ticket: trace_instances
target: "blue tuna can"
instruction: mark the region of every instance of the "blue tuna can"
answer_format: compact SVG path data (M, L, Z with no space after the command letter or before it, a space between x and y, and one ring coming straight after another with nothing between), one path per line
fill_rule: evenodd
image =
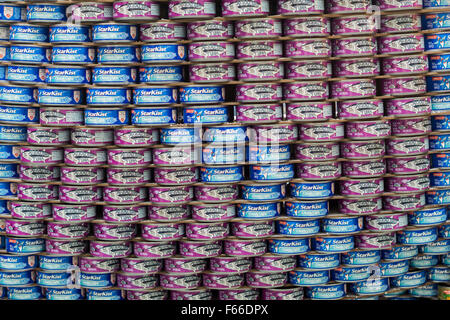
M0 182L0 196L5 197L15 197L17 193L17 187L15 183L7 182Z
M325 284L329 281L330 277L330 272L327 270L321 270L315 271L307 270L297 269L289 272L289 276L288 280L290 284L302 286L311 286Z
M259 181L288 181L294 177L294 168L293 164L275 164L271 165L249 165L249 172L250 180Z
M25 142L27 133L26 127L22 126L14 126L0 125L0 142Z
M444 224L438 227L438 237L441 238L450 238L450 223L446 224Z
M8 287L7 290L7 298L11 300L35 300L39 299L43 297L42 293L42 289L40 286L34 285L30 285L32 286L22 287Z
M239 203L236 205L237 211L237 216L241 218L248 219L270 219L276 217L280 215L281 208L281 204L278 202L264 203L260 203L256 202L254 203Z
M369 278L371 273L371 266L342 266L331 271L331 276L334 281L339 282L352 282L365 280Z
M419 255L410 260L411 267L418 269L429 268L438 264L439 260L438 256L434 255ZM405 260L405 261L409 261L409 260Z
M449 59L450 59L450 55L448 54L442 54L440 55L430 55L428 56L429 64L429 70L432 72L437 72L446 71L450 70Z
M50 26L49 31L49 43L83 43L91 41L91 27L87 26L72 24L59 24Z
M435 96L431 96L431 107L432 111L436 111L449 110L450 108L450 95L439 95Z
M18 178L19 176L17 170L17 164L0 164L0 178L10 178L8 179L14 178Z
M437 190L433 191L427 191L426 194L426 203L430 205L443 205L450 204L450 190Z
M347 265L358 266L365 265L369 265L378 263L381 259L381 252L378 250L361 250L357 249L359 250L354 250L342 253L341 258L342 264Z
M248 162L262 163L283 162L290 160L291 156L291 150L290 145L248 145Z
M71 64L80 64L95 63L95 48L86 46L76 45L70 46L54 46L52 49L52 63Z
M146 66L139 68L139 77L140 83L159 83L174 82L178 82L183 81L183 71L182 66Z
M419 226L439 224L445 222L447 219L447 210L446 206L441 208L424 209L411 212L408 215L408 224L414 226Z
M111 22L98 24L93 26L92 29L93 42L132 42L137 41L138 37L137 26L124 23L112 23Z
M311 239L311 245L312 249L318 252L329 253L344 252L349 251L353 249L355 245L353 236L320 236Z
M433 8L446 7L450 6L450 1L446 0L423 0L423 8Z
M440 75L438 76L426 76L427 93L428 92L445 92L450 91L450 75Z
M286 220L276 221L276 230L277 234L289 236L307 236L314 235L318 233L320 229L320 222L318 218L313 220Z
M78 85L89 84L91 79L91 74L89 69L84 67L77 67L73 66L69 67L48 66L46 70L46 83L52 85L56 84L63 85Z
M7 270L23 270L36 268L38 265L37 255L18 255L0 254L0 269Z
M35 25L25 24L16 24L16 25L10 25L9 41L14 42L48 42L49 27Z
M165 108L157 107L153 108L147 107L149 108L133 108L131 111L131 123L134 125L152 125L169 124L173 124L177 122L177 112L176 108Z
M9 57L10 61L14 62L36 64L49 63L51 59L51 48L47 47L32 45L11 45L9 51Z
M385 260L399 260L410 259L418 255L418 248L419 247L415 246L399 245L401 246L394 246L390 249L380 251L382 252L382 259Z
M53 23L65 21L67 20L66 15L66 5L50 4L28 4L27 7L27 21L32 22L49 22Z
M105 64L111 63L112 64L124 64L135 63L140 62L140 52L138 47L134 46L116 45L112 46L101 46L97 48L97 59L98 63Z
M83 94L85 90L70 88L60 88L42 87L38 89L38 104L53 106L52 105L58 106L62 105L69 106L74 106L85 103L85 98Z
M422 30L443 29L450 28L450 13L431 13L429 14L424 14L420 17L422 17Z
M379 278L377 279L370 279L353 283L348 283L347 287L349 291L355 294L360 295L380 294L386 292L389 288L389 282L388 278Z
M412 245L420 245L432 242L437 240L437 228L423 228L421 229L407 229L401 230L397 232L397 241L399 244Z
M389 277L398 276L407 273L409 269L409 260L402 260L398 261L383 261L379 263L380 272L382 277Z
M292 197L300 199L315 199L328 198L334 195L334 185L332 181L326 182L307 182L301 181L303 182L292 182L288 185L290 185L290 192Z
M35 275L35 271L33 270L29 270L25 271L0 271L0 285L3 286L21 286L30 284L34 283Z
M170 145L191 144L201 142L201 129L192 127L169 127L165 128L160 128L160 142L164 144Z
M7 66L0 66L0 82L3 81L7 80L6 78L6 74Z
M19 254L30 254L37 253L45 251L45 240L40 238L27 239L23 238L12 238L6 237L6 250L8 253Z
M219 103L225 101L225 86L207 85L200 86L196 85L191 85L179 88L180 98L180 103L189 104L198 104L215 103Z
M246 126L223 126L218 127L208 127L204 129L203 137L203 141L212 143L215 142L220 143L227 142L232 142L236 143L248 141L247 128Z
M66 271L60 272L50 271L38 270L37 273L36 283L41 286L60 287L66 287L72 283L71 280L71 273L69 272L64 272Z
M145 63L155 63L176 62L180 62L185 61L187 57L185 45L180 44L163 43L159 44L147 44L141 46L141 61Z
M438 294L438 285L436 284L429 284L415 288L409 289L409 293L413 296L421 298L433 298L437 296Z
M434 153L430 155L431 164L432 168L450 168L450 153Z
M426 274L425 270L422 270L418 271L412 271L399 276L390 278L390 283L392 287L403 288L407 288L420 286L426 282Z
M86 103L89 105L96 105L117 106L121 106L131 104L132 96L131 89L127 88L90 88L86 90Z
M81 272L80 275L80 284L82 287L95 288L103 288L112 287L115 285L116 281L116 275L113 273L89 273Z
M107 289L103 290L99 289L87 289L86 292L87 300L125 300L125 292L124 290L116 289Z
M287 216L298 218L318 218L326 216L329 212L329 206L328 201L290 201L285 203L285 212Z
M229 109L225 106L214 106L204 107L201 106L197 107L189 107L183 108L183 122L186 124L194 124L198 123L209 124L219 124L227 122L230 120L229 113Z
M429 34L425 35L425 49L426 51L450 49L450 33L441 33L439 34Z
M8 161L16 161L20 159L20 146L6 145L0 145L0 160L3 162Z
M6 123L21 124L28 124L39 123L39 108L33 107L8 106L7 106L0 106L0 122Z
M305 254L298 256L298 266L302 268L309 269L333 269L339 266L341 262L340 261L340 256L338 253L328 254L322 254L310 252Z
M432 116L431 119L432 130L435 131L445 131L450 130L450 116L448 115L440 115L438 116Z
M136 83L136 69L131 67L104 66L97 66L92 69L92 83L99 85L125 85L133 83Z
M47 300L80 300L84 299L84 295L82 290L80 289L56 288L46 288L45 291L45 296Z
M342 298L346 295L345 288L345 283L329 283L324 285L305 287L305 296L310 299L315 300L334 300Z
M224 146L221 145L217 146L208 146L202 148L202 153L203 163L208 164L227 164L240 163L245 162L246 159L245 146ZM162 132L165 129L161 129Z
M430 150L443 150L450 149L450 134L440 134L436 135L430 135L429 138L429 144Z
M84 121L86 126L119 126L128 125L130 121L129 114L128 110L124 109L109 108L103 109L93 109L89 108L84 110Z
M25 21L26 19L26 8L23 6L12 4L5 3L1 3L0 6L0 22L18 22Z
M0 86L0 101L5 103L16 104L31 104L36 103L37 93L37 88L26 87L10 86Z
M44 270L46 270L61 271L66 270L72 266L77 264L77 257L73 256L54 256L40 255L39 258L39 267Z
M444 254L450 252L450 239L442 239L444 240L440 240L432 242L422 246L419 246L419 249L420 253L429 254L439 254L437 255Z
M9 217L10 213L9 208L8 209L7 202L8 204L7 200L0 200L0 215L8 215ZM3 247L4 248L5 248L4 244Z
M438 282L443 282L448 283L450 280L450 269L446 266L436 266L427 270L427 278L429 281Z
M363 229L363 217L341 216L328 216L321 220L322 226L322 232L328 233L341 234L352 233L360 231Z
M9 25L0 25L0 41L9 41L9 37L10 27Z
M173 87L142 87L138 88L133 88L133 103L136 105L161 105L174 104L178 102L178 93L177 88Z
M290 255L303 254L310 251L310 242L309 238L293 239L283 239L278 238L278 239L267 239L268 246L268 250L270 253L281 254L286 254Z
M226 183L237 182L243 180L243 166L236 166L216 167L212 167L204 166L200 168L200 181L206 183Z
M46 77L45 72L45 68L38 66L15 65L7 66L6 76L6 80L12 82L28 84L29 83L35 83L44 82Z
M253 184L249 185L241 185L242 195L242 199L252 201L269 201L280 200L285 197L285 184L268 184L270 185L262 184Z

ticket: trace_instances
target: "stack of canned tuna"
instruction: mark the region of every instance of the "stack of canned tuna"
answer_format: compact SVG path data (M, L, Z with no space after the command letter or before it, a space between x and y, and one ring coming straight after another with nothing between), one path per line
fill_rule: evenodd
M448 102L446 76L447 42L447 13L434 13L449 11L446 2L414 1L400 3L390 0L349 2L337 0L301 2L290 0L230 0L108 1L95 2L63 1L59 4L0 4L0 39L8 44L0 44L0 77L5 83L0 88L0 168L1 215L0 296L10 299L304 299L395 299L436 298L438 282L449 282L449 248L447 156ZM430 172L428 137L432 127L436 134L430 137L433 168Z

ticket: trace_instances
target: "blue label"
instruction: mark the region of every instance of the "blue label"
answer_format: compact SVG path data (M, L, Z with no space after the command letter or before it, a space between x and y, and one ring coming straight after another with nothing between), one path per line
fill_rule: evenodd
M274 217L279 216L280 212L280 203L240 203L236 205L237 209L237 216L242 218L249 219L265 219Z
M95 63L95 50L93 47L81 46L58 46L52 48L52 62L55 63Z
M426 79L427 91L430 92L450 91L450 75L442 75L440 76L427 76Z
M46 272L38 271L36 280L37 284L41 285L42 286L65 287L70 284L71 284L71 279L70 281L71 273L69 272Z
M439 29L446 28L450 27L450 13L434 13L432 14L426 14L422 15L422 30Z
M345 252L341 254L341 258L342 264L347 265L367 265L374 264L379 262L381 258L381 252L378 250L359 250L357 251L353 251Z
M253 201L251 200L264 201L277 200L285 198L285 184L277 184L275 185L242 185L242 199Z
M141 60L146 63L151 62L174 62L186 60L186 48L184 45L172 44L151 44L147 45L141 45Z
M35 98L37 95L37 88L21 87L0 86L0 101L12 103L22 103L29 104L37 102Z
M141 83L170 82L176 82L183 81L183 70L181 66L147 66L139 68L139 78Z
M208 142L243 142L248 141L247 131L247 127L243 126L239 126L237 127L215 127L205 128L203 136L203 141Z
M408 225L426 225L444 223L447 219L447 211L445 207L437 208L420 210L412 212L408 214Z
M224 123L229 121L229 113L227 107L216 106L218 107L205 107L187 108L183 108L183 122L187 124L199 123L212 124Z
M416 288L413 288L409 290L410 294L414 296L421 297L436 297L438 294L438 285L436 284L430 284Z
M353 236L346 236L344 237L320 237L311 239L311 246L313 250L320 252L343 252L353 250L355 245Z
M410 263L411 267L416 268L429 268L438 264L439 260L437 256L433 255L419 255L411 259Z
M268 181L289 180L294 177L294 168L293 164L277 164L273 165L249 165L250 178L251 180L260 181Z
M446 54L441 54L443 55L432 55L428 56L429 64L429 70L432 71L439 71L446 70L450 69L449 61L450 57L450 55Z
M437 228L428 228L430 229L418 230L404 230L397 232L397 241L399 244L418 245L427 243L435 241L437 238Z
M441 238L450 238L450 224L445 224L438 227L438 237Z
M10 60L16 62L42 63L49 63L51 55L51 49L46 47L27 46L19 45L11 45L10 47L9 54Z
M27 271L0 271L0 285L4 286L8 286L25 285L34 283L33 278L32 280L32 275L34 271L29 270Z
M332 300L341 298L345 296L345 285L342 283L340 284L325 285L319 286L305 287L305 295L307 298L321 300Z
M20 148L19 146L7 145L0 145L0 160L18 160L20 157Z
M38 88L38 103L48 105L76 105L84 103L84 97L80 89L50 88Z
M97 57L98 63L127 63L140 62L139 54L138 53L138 49L134 46L106 46L104 47L98 47L97 52Z
M0 178L16 178L19 176L17 170L17 164L0 164Z
M101 290L91 289L87 289L87 300L124 300L123 295L121 290L117 289L109 289Z
M77 43L90 42L91 38L90 27L86 26L76 25L56 25L50 27L49 33L49 41L54 43L58 42L63 43Z
M10 25L10 33L9 40L12 41L38 42L48 42L48 35L49 31L48 27L41 26L37 26L23 25L20 24L16 25Z
M11 255L1 254L0 257L0 269L9 270L23 270L37 267L37 256L33 255Z
M0 182L0 196L16 196L17 192L16 188L14 185L14 183L8 182Z
M27 129L26 127L18 126L10 126L0 125L0 141L11 142L22 142L26 141L27 133Z
M370 276L371 272L369 266L348 267L342 266L338 268L331 271L331 273L332 279L338 282L351 282L365 280Z
M7 205L8 201L6 200L0 200L0 214L3 215L10 215L10 212ZM5 248L4 243L3 241L3 249Z
M24 82L28 83L29 82L43 82L45 79L45 68L33 66L24 66L12 65L7 67L6 79L9 81Z
M200 176L201 182L205 182L210 183L215 182L220 183L241 181L243 178L243 166L238 166L236 167L202 167L200 171Z
M94 67L92 70L92 84L121 84L136 83L136 71L134 68L126 67Z
M36 253L45 251L45 240L40 238L36 239L11 238L6 238L6 248L7 252L14 253Z
M35 286L25 287L8 287L7 294L8 299L15 300L31 300L38 299L42 298L42 288L38 286L34 285Z
M449 168L450 166L450 153L434 153L430 155L431 160L431 164L432 168Z
M291 196L295 198L303 199L307 199L326 198L333 196L334 192L333 191L333 182L291 182L290 184Z
M340 254L326 254L306 253L306 254L298 256L298 263L299 267L311 269L332 269L340 265Z
M431 254L445 254L449 252L450 250L450 239L445 239L443 240L435 241L422 246L419 246L419 249L420 253Z
M322 231L328 233L349 233L356 232L361 230L363 226L363 217L352 217L350 218L326 218L322 219Z
M133 91L133 103L137 105L162 104L173 104L178 102L178 94L176 88L166 87L147 87L145 88L135 88Z
M53 84L90 84L90 71L86 68L57 67L48 67L46 70L46 83Z
M420 271L418 272L412 272L404 274L400 276L390 278L391 284L392 286L401 288L404 287L414 287L419 286L425 283L426 281L426 272L424 271Z
M55 22L66 21L66 6L62 5L46 4L32 4L27 6L27 20L35 22L41 21L48 22L46 21Z
M5 122L27 123L39 123L39 108L31 107L24 107L4 106L0 106L0 121Z
M256 146L248 146L248 152L249 162L256 162L260 163L267 162L279 162L288 161L291 156L290 145L269 146L261 145Z
M446 0L423 0L423 8L429 8L442 7L446 7L450 6L450 1Z
M276 221L276 231L278 234L287 235L305 236L317 234L320 229L320 219L310 220L288 221Z
M73 265L75 265L76 261L76 257L68 256L48 256L43 255L39 256L39 266L41 269L50 270L60 270L58 271L66 270Z
M161 143L166 144L189 144L196 143L201 141L201 133L200 128L170 128L160 128L160 139Z
M438 134L440 135L435 135L429 136L429 142L430 150L435 150L450 149L450 134Z
M450 204L450 190L436 190L434 191L430 191L426 192L426 203L431 205L434 204Z
M433 267L427 270L427 276L428 280L436 282L446 282L450 281L450 268L444 267Z
M4 235L0 235L0 249L3 250L5 249L6 245L6 240Z
M329 212L328 207L328 201L308 201L302 202L286 202L285 205L286 215L293 217L304 218L313 218L326 216Z
M11 4L0 4L0 21L18 22L27 20L26 19L26 8L23 6L19 6Z
M288 255L297 254L302 254L308 252L310 249L309 238L304 238L300 239L268 239L268 250L270 253L285 254L290 254Z
M180 95L180 103L216 103L224 101L224 96L225 90L224 86L192 86L188 87L184 87L179 89Z
M102 41L111 41L115 42L120 41L137 41L137 27L133 25L121 24L101 24L93 26L93 42Z
M45 295L47 300L77 300L84 299L81 289L77 289L57 288L46 288L46 290Z
M87 273L81 272L80 275L80 285L83 287L90 287L97 288L114 286L115 282L114 279L114 274L110 273L99 274L95 273Z
M380 262L379 264L381 275L381 276L386 277L398 276L406 273L409 269L409 260L399 260L401 261L384 262Z
M389 282L388 278L378 278L380 279L373 280L371 279L347 284L347 286L350 292L352 292L356 294L377 294L385 292L389 289Z
M328 270L324 271L316 271L298 270L294 270L289 272L289 283L296 285L306 286L309 285L309 286L316 285L325 284L329 281L330 277Z
M246 159L245 146L236 146L218 147L210 146L203 148L202 153L203 163L208 164L231 164L235 163L244 162Z
M131 103L131 90L126 88L89 88L87 91L87 95L86 100L87 104L92 105L126 105Z
M410 259L417 255L418 253L418 248L415 246L395 246L388 250L382 250L382 258L385 260L397 260Z
M175 108L134 108L131 112L131 123L139 125L152 124L172 124L177 122L177 113Z
M425 35L425 50L427 51L432 50L436 50L449 49L450 47L450 33L444 33L440 34L433 34Z
M110 110L106 109L84 109L84 119L85 125L92 126L98 126L121 125L125 125L129 124L129 114L128 110L124 109Z
M441 115L443 116L432 116L431 119L432 130L435 131L446 130L450 130L450 116L446 115Z
M433 111L446 110L450 109L450 95L440 95L436 96L432 96L431 99L431 108Z

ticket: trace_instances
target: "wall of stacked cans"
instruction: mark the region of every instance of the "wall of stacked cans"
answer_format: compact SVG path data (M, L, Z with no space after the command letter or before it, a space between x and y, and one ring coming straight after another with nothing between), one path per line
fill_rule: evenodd
M450 4L447 0L371 1L222 0L105 1L60 1L50 4L37 1L0 3L0 223L0 297L7 299L142 299L247 300L358 299L436 299L439 284L449 283L450 227L448 209L450 195Z

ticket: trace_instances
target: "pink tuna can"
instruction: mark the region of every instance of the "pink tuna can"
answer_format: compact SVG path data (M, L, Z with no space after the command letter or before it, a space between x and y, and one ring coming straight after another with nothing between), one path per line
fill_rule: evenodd
M21 219L41 219L48 218L52 216L51 210L53 205L45 203L24 202L16 201L8 201L7 205L10 212L12 218Z
M137 290L126 290L126 299L129 300L168 300L169 292L160 288L155 288L157 289Z
M357 100L339 101L337 104L337 111L339 119L358 119L362 118L366 119L383 117L384 111L383 100L373 100Z
M75 222L89 221L95 219L96 215L96 206L92 205L81 205L59 204L52 204L52 214L54 221Z
M281 104L245 104L243 105L236 106L236 121L243 123L268 123L281 121L283 112Z
M117 272L117 287L124 289L153 289L157 287L159 283L158 279L159 279L157 275L149 274L129 274L121 272Z
M235 55L234 44L230 42L193 42L188 45L189 61L202 62L206 62L219 61L221 62L226 61L233 60Z
M311 142L316 141L318 142L333 141L339 140L344 138L344 124L335 122L327 122L329 123L307 124L301 124L300 127L300 136L299 134L300 140L307 142Z
M426 92L426 85L424 77L406 77L404 78L393 78L381 79L381 94L388 96L398 96L416 94L422 94Z
M423 156L407 157L401 157L397 158L395 157L386 159L388 172L392 174L402 175L403 174L413 174L425 172L430 169L430 162L428 156L424 155Z
M368 232L366 233L361 233L355 236L355 244L358 249L387 249L391 247L396 244L396 232L386 233L382 233Z
M428 72L428 61L427 56L421 55L416 56L407 56L393 57L383 58L381 64L382 74L387 75L406 75L420 73L424 73Z
M386 178L386 189L388 192L401 193L411 193L425 191L429 188L430 184L430 180L427 174L422 174L418 175L414 175L402 176L390 177Z
M167 258L173 256L176 252L176 241L164 241L158 242L154 241L150 242L142 241L133 241L133 252L136 257L147 258Z
M422 9L422 0L412 0L397 2L399 1L389 0L375 0L374 3L379 6L380 10L385 11L403 10L407 10Z
M329 92L328 83L324 81L310 82L306 82L287 83L283 84L283 95L286 100L296 101L315 100L319 100L328 99Z
M86 241L82 240L72 240L52 239L48 238L50 239L46 239L46 253L53 255L67 255L74 256L81 255L87 252L87 245Z
M260 143L286 142L290 142L298 140L298 129L296 125L282 124L274 124L272 125L259 125L253 126L250 132L249 136L249 140Z
M59 197L60 201L68 203L94 203L102 200L102 188L94 186L70 186L62 185L59 189Z
M302 103L290 103L286 104L286 120L297 122L325 121L332 118L332 104L324 102L304 102Z
M170 0L168 7L168 15L169 19L180 19L193 18L197 19L204 18L211 18L215 17L216 13L216 8L215 1L209 0Z
M20 157L20 162L25 164L40 165L47 165L58 164L63 162L63 149L59 148L45 147L34 147L22 146L19 151Z
M136 224L125 224L103 223L93 223L93 234L97 239L102 240L131 240L136 236L137 232Z
M186 229L186 237L191 240L210 240L223 239L229 235L229 224L226 222L221 222L217 223L185 223Z
M307 39L291 40L285 41L285 45L284 50L285 57L294 58L326 58L331 56L331 44L329 39L315 38L317 39L311 38L313 39Z
M391 35L383 36L378 39L378 46L379 54L391 54L423 52L424 48L424 39L422 34L405 34L403 35Z
M44 221L36 220L21 220L5 219L5 231L6 235L10 236L29 237L36 237L44 235L46 229Z
M47 235L52 238L57 239L82 239L89 236L89 224L85 222L81 223L54 222L50 221L47 224Z
M143 148L139 149L138 148L132 149L123 149L116 148L107 150L108 164L111 166L126 167L137 167L146 166L151 163L151 151Z
M259 300L259 291L258 289L243 287L245 288L237 289L230 289L218 290L218 299L221 300L249 300L247 301Z
M267 81L278 80L283 79L284 75L284 65L279 62L246 62L238 64L237 69L237 74L238 80L243 81L249 82L258 81Z
M129 1L115 1L113 4L113 20L118 21L128 21L132 22L139 21L148 21L155 20L159 19L160 14L160 10L159 3L154 1L144 0L133 0Z
M195 186L195 199L207 203L218 203L229 202L238 199L238 186L234 184L229 185L215 185Z
M130 273L142 273L147 274L161 272L163 264L163 260L157 259L147 259L141 258L129 257L127 258L120 259L120 268L123 272Z
M381 16L380 25L380 33L402 33L414 31L421 31L421 19L419 14L400 14L398 15L385 15Z
M185 290L171 290L170 293L170 300L201 300L205 301L213 299L213 295L211 291L205 288L199 288L201 289Z
M184 40L186 36L186 31L184 25L180 23L168 22L154 22L147 24L140 24L140 41L147 42L168 42Z
M72 144L78 146L97 147L104 146L113 145L114 139L114 133L113 129L97 128L73 128L71 134L71 140Z
M391 135L391 126L389 120L374 120L370 121L357 121L347 122L345 125L345 129L346 137L350 139L356 140L375 139L382 139L387 137Z
M206 288L213 289L232 289L239 288L244 285L245 281L244 274L236 273L219 273L205 272L203 275L203 284Z
M352 178L363 178L378 177L384 175L386 172L386 165L383 159L374 159L372 160L366 160L344 161L342 164L342 169L343 175Z
M124 205L104 205L102 208L102 212L103 218L106 222L117 223L121 223L138 222L147 219L147 208L143 206L135 205L136 206Z
M356 80L347 80L335 81L331 83L331 98L343 99L364 98L369 98L377 95L377 90L376 83L374 79L360 79Z
M270 13L269 2L268 0L252 0L248 1L240 0L223 0L221 4L222 6L222 17L247 17L266 16Z
M323 60L308 60L304 61L295 61L286 63L286 79L292 79L297 80L322 79L331 77L332 73L332 68L331 61Z
M283 99L282 88L280 84L268 83L260 83L258 84L244 84L236 86L236 98L238 102L246 102L251 103L258 102L274 102Z
M32 145L53 146L59 146L71 143L70 142L70 136L71 130L67 128L62 128L40 127L27 127L27 142Z
M105 149L93 148L64 148L64 161L66 165L75 166L87 166L91 167L105 165L107 162L107 155Z
M374 37L357 37L353 38L345 38L337 39L333 40L332 52L334 57L352 57L356 56L360 57L365 56L372 56L377 54L377 43Z
M388 155L397 156L404 156L421 154L429 152L429 141L427 136L421 136L419 137L394 137L387 140L387 145L386 150Z
M262 40L260 41L249 41L241 42L237 43L236 48L236 58L243 60L272 60L277 59L282 57L282 46L280 41L272 41Z
M210 21L189 22L187 25L187 39L195 41L210 40L225 40L233 37L233 24L229 21L222 21L212 20Z
M364 228L367 230L371 230L383 232L388 231L396 231L402 229L408 225L408 219L406 213L397 213L393 214L389 214L369 215L364 218Z
M369 77L378 75L380 72L380 65L378 59L348 59L338 60L334 61L333 65L334 69L333 70L336 77L358 77L365 76Z
M361 215L376 214L383 209L382 203L382 199L379 197L373 197L375 198L353 199L338 199L338 208L340 213L348 215Z
M344 35L348 36L350 35L369 34L376 33L377 30L375 22L375 19L372 19L364 15L365 16L356 16L346 17L348 16L333 18L331 22L331 29L333 35Z
M159 222L172 222L187 219L190 217L190 208L186 205L151 205L148 209L148 215L149 219Z
M339 143L301 143L295 145L295 159L306 161L312 160L313 161L325 161L334 160L338 158L340 153L339 150Z
M424 115L431 113L431 104L430 97L409 97L405 98L391 99L385 101L386 107L386 115L390 116L401 117L406 117Z
M182 257L172 257L170 258L164 259L164 268L166 272L179 274L184 273L191 274L196 273L200 273L207 270L207 259L193 259Z
M142 184L149 183L151 179L151 172L149 168L117 168L111 167L106 169L107 183L111 185L123 186L142 185Z
M206 64L193 64L189 65L189 71L190 81L197 83L220 82L225 82L234 80L236 76L235 66L233 64L225 63L208 63Z
M193 200L194 192L192 187L185 186L179 187L170 187L157 186L149 188L149 201L155 204L183 204Z
M252 262L251 258L232 257L224 256L216 257L210 259L210 269L212 272L225 273L236 273L247 272L251 270Z
M107 259L95 257L87 256L80 256L79 259L79 263L80 271L90 273L88 272L95 273L103 273L103 272L107 273L120 271L120 263L119 259Z
M371 1L369 0L363 0L356 2L350 2L343 0L330 0L326 2L327 6L327 12L330 13L340 13L338 14L347 13L364 13L368 11L370 4L371 6Z
M201 241L179 240L179 254L184 257L201 258L209 258L219 256L222 252L222 244L220 240L208 241Z
M39 113L40 120L40 124L46 126L79 126L84 124L84 116L83 109L79 109L70 107L64 107L44 107L40 108L40 115Z
M306 162L300 163L296 165L296 173L297 177L306 180L331 180L336 179L340 177L342 172L341 163L336 161L332 161L334 162L330 162L310 163Z
M272 255L267 255L259 256L254 258L254 269L259 271L272 272L285 272L293 270L296 266L297 261L295 256L288 256Z
M368 142L364 141L358 142L360 141L356 141L342 142L340 145L340 150L342 158L355 159L362 159L383 157L385 154L385 140L374 140Z
M324 0L317 0L301 1L301 2L294 0L279 0L278 3L278 8L277 12L281 15L300 15L321 14L324 12Z
M58 185L43 184L23 183L17 183L17 196L19 200L35 201L39 201L58 200Z
M125 187L105 186L103 192L103 200L108 203L115 204L124 204L126 203L131 204L141 202L147 200L147 189L144 187L133 187L131 186Z
M291 37L313 37L328 36L330 32L330 23L328 19L324 17L307 17L303 18L298 18L287 19L283 20L284 35Z
M154 167L154 180L157 184L164 185L186 185L196 183L198 180L198 168L194 167L180 167L176 168L170 167Z
M184 274L172 274L160 273L160 284L162 288L167 289L181 289L186 290L195 289L201 285L202 281L202 275L196 274L192 274L188 275Z
M234 33L236 38L243 39L267 39L281 37L282 35L282 30L281 21L276 19L268 18L262 18L260 19L251 19L241 20L235 21L234 26Z
M233 222L231 225L231 230L233 235L239 238L262 238L270 236L275 233L274 221L270 220L268 221L255 221Z
M234 256L241 257L250 257L261 256L267 252L267 245L265 240L261 239L256 240L254 239L251 240L247 239L233 239L227 238L229 239L224 240L224 252L227 256L236 257Z
M166 241L179 240L185 235L185 231L184 224L180 223L164 223L146 222L141 225L141 233L144 240L151 241Z
M93 185L101 183L104 181L104 168L94 167L85 168L83 167L61 167L61 182L65 184L72 185Z
M258 288L270 288L283 287L287 282L287 273L273 273L254 271L246 273L246 282L249 287Z
M107 258L126 258L132 254L132 247L131 242L127 241L109 241L91 240L89 244L90 244L89 252L92 256L96 257Z
M72 21L79 22L99 22L111 20L113 19L113 9L111 4L104 3L88 2L83 2L81 3L73 4L67 7L66 12L67 17Z
M201 151L199 148L187 147L163 147L159 148L153 148L153 162L155 165L168 166L185 166L194 164L201 163Z
M383 197L383 209L393 211L402 211L400 212L409 211L413 211L418 210L424 207L426 203L425 200L425 196L424 192L419 194L415 194L409 195L410 194L403 195L387 196Z
M144 147L148 146L153 145L159 142L159 131L154 128L146 128L126 127L122 127L114 129L114 144L120 147Z
M234 204L220 204L216 203L212 204L208 204L202 203L204 204L195 204L191 206L192 210L192 219L202 222L208 222L227 221L233 218L235 218L236 214L236 209Z
M56 166L32 166L21 164L18 169L19 177L22 181L35 182L49 182L58 181L60 178L60 167Z
M395 119L391 121L392 130L392 134L396 136L404 136L419 135L423 135L431 132L431 120L428 118L424 118L422 117L419 118Z
M262 289L261 294L261 300L272 300L270 301L277 300L303 300L304 296L304 293L303 288L297 287L294 287L290 288L278 288L266 289Z
M371 179L351 179L339 181L340 191L341 189L341 195L345 196L354 197L361 197L376 196L382 194L384 191L384 180L381 178L375 178Z

